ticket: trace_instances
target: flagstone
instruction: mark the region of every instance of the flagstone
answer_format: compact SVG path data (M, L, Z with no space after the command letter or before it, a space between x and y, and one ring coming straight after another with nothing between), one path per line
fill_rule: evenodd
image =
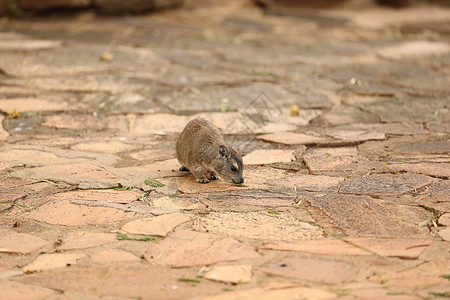
M311 174L320 174L324 172L331 172L350 171L357 170L358 166L368 161L367 159L359 155L319 155L305 155L303 158L304 161Z
M191 220L190 216L186 214L180 213L172 213L153 217L151 217L140 219L135 220L125 224L122 228L122 230L130 234L137 234L157 236L165 236L176 227L182 224Z
M341 283L350 279L358 272L358 268L353 266L349 263L345 262L327 260L303 258L284 258L277 262L269 264L269 266L261 268L262 271L270 274L293 278L306 281L314 281L331 284Z
M68 293L81 293L81 295L95 296L101 299L128 299L132 298L153 299L188 299L221 291L225 285L212 281L202 279L200 284L193 285L189 282L181 282L178 278L195 278L195 272L183 269L179 270L161 266L145 264L129 261L125 263L109 264L105 266L98 265L69 268L61 268L20 277L15 280L28 284L36 285ZM75 299L85 299L83 296Z
M383 200L360 195L329 194L323 197L307 199L311 204L321 210L335 222L339 227L344 228L348 234L370 234L380 236L404 236L408 234L414 234L418 232L416 226L405 222L401 222L400 218L402 211L397 207Z
M267 150L259 149L251 152L243 157L244 165L260 165L276 163L289 163L295 160L294 150L283 150L279 149Z
M26 273L36 272L50 269L66 267L76 264L78 259L86 257L86 255L81 253L53 253L49 254L42 254L37 257L34 261L27 265L21 269Z
M17 149L7 149L0 152L0 160L9 162L11 161L23 163L34 166L35 165L48 164L53 162L59 158L55 154L48 152L41 151L28 149L27 150Z
M324 114L323 117L325 120L334 126L339 125L345 124L364 123L370 123L378 121L376 117L351 106L342 106L342 105L334 108L330 111Z
M207 279L223 282L227 282L235 284L244 283L250 282L252 278L252 265L216 265L211 267L211 269L205 273L203 277Z
M0 253L28 254L51 244L53 242L42 239L36 236L25 233L18 233L14 231L10 230L0 230Z
M367 130L346 130L336 129L332 129L328 131L327 130L327 134L332 137L338 139L343 140L347 142L360 142L374 140L384 140L386 139L386 135L384 133L380 132L373 131Z
M177 198L165 196L163 197L152 199L151 206L161 208L171 209L182 210L180 209L187 210L201 209L205 207L204 206L201 202L195 201L195 199L187 198L183 198L177 197Z
M409 143L396 144L388 148L394 152L406 154L446 154L450 153L450 141L429 141L425 142Z
M12 281L0 280L1 299L10 300L21 300L25 299L30 300L41 300L48 299L51 295L55 294L55 291L48 289L32 285L27 285Z
M258 288L228 292L222 294L200 298L200 300L252 300L257 299L262 300L285 299L307 299L322 300L333 299L337 297L337 295L331 292L319 289L306 287L291 287L275 289L271 288L264 287Z
M446 54L450 52L450 46L446 43L435 41L420 40L418 41L409 41L401 43L396 45L384 47L377 50L377 54L383 58L392 59L401 59L419 57L437 56Z
M74 109L74 107L70 107L67 103L60 100L58 101L52 101L44 99L34 98L11 98L7 99L0 99L0 111L6 114L13 110L20 112L31 112L54 111L65 111Z
M179 133L183 130L189 119L189 116L181 116L173 114L151 114L149 115L139 116L134 122L130 122L129 129L130 133L140 136L143 135L156 134Z
M281 144L288 145L302 145L300 144L308 145L325 143L326 139L319 137L304 134L300 133L288 132L278 132L280 133L267 134L258 136L257 139L262 141Z
M120 221L133 217L134 213L113 208L101 207L90 207L88 206L71 204L69 201L64 200L60 201L49 202L30 212L25 213L24 217L30 218L35 220L57 225L74 226L79 226L91 224L102 224Z
M40 126L59 129L78 130L85 130L88 128L91 130L102 130L113 129L116 127L117 117L115 116L109 116L77 115L59 114L46 117Z
M123 143L114 141L109 141L111 142L92 142L77 144L71 147L71 149L82 151L96 152L114 154L127 151L134 149L133 145Z
M393 170L399 172L417 173L432 176L450 178L450 163L417 163L415 164L389 164L388 167Z
M297 190L314 191L324 191L328 189L336 186L340 183L344 181L344 177L335 177L316 175L293 175L291 176L287 176L280 180L276 182L276 184L290 188L294 188L294 186Z
M61 47L62 43L61 41L48 40L30 39L22 39L4 40L0 39L0 52L13 51L27 51L46 50Z
M296 205L294 201L295 197L281 193L272 192L264 190L256 189L245 189L241 191L233 191L217 193L211 193L206 196L211 202L207 205L215 208L214 204L222 204L226 206L225 210L229 212L229 205L240 206L240 205L251 206L257 207L258 209L261 207L288 207Z
M269 242L264 245L259 247L259 249L264 249L288 251L295 251L326 255L360 255L367 256L373 254L358 247L345 242L341 240L308 240L299 242L295 241L273 241ZM411 259L415 259L434 241L427 239L408 239L402 238L394 239L372 238L346 238L351 242L384 256L390 256Z
M246 189L246 187L238 187L226 182L222 179L218 180L212 180L206 184L198 183L193 175L189 174L188 176L179 177L166 179L158 179L158 181L172 188L176 189L180 192L184 194L210 193L214 192L227 191L239 190Z
M441 215L438 220L438 224L442 226L445 226L450 227L450 213L446 213L442 215Z
M11 177L7 177L5 178L1 178L0 183L0 189L3 190L7 190L5 189L20 187L28 185L39 182L39 180L32 179L26 178L19 178Z
M399 287L405 289L414 289L437 285L444 282L448 282L448 279L441 278L441 275L448 274L450 273L450 260L441 259L443 260L434 260L423 263L413 268L408 268L402 271L392 271L382 275L381 278L385 283L386 286L391 287ZM375 277L371 280L379 280L379 278Z
M263 212L259 211L251 211L249 212L212 212L204 217L195 219L193 228L199 231L207 232L226 235L238 238L246 238L264 240L306 240L318 238L322 236L322 232L318 226L313 226L308 223L300 221L290 211L267 211Z
M444 180L429 186L423 193L423 194L420 199L428 200L428 199L435 203L441 203L450 202L450 192L449 194L450 186L450 181L448 180Z
M100 179L119 179L116 175L96 165L88 163L74 163L72 164L64 164L48 165L31 169L30 168L30 172L41 175L65 175L73 177L81 178Z
M121 250L122 249L107 249L109 250L104 250L96 253L90 256L90 261L94 263L101 264L115 262L127 262L140 261L140 258L129 252Z
M359 289L353 290L349 293L359 299L376 300L380 299L391 300L418 300L423 299L412 295L409 295L406 293L389 292L389 290L385 288L362 288L364 289Z
M364 177L346 180L346 181L341 187L339 191L340 193L353 194L364 194L376 196L385 195L396 195L407 192L416 190L429 184L432 183L432 178L423 175L407 174L391 175L393 174L375 174Z
M15 201L25 197L28 196L25 194L0 194L0 202L15 202Z
M142 194L142 192L133 191L129 190L122 190L102 189L100 190L80 190L72 191L61 193L54 194L49 197L50 199L76 201L76 200L87 201L95 201L111 203L128 204L139 199Z
M144 255L147 260L153 264L175 267L186 267L208 265L220 262L241 260L242 259L253 259L261 256L251 247L241 244L237 240L230 238L225 238L212 234L183 230L179 230L174 233L157 244L152 246Z
M70 234L62 239L62 245L57 247L59 251L60 250L69 250L89 248L95 247L110 243L116 241L116 234L107 233L85 232L78 231Z
M443 229L438 232L438 235L445 241L450 241L450 227L446 227L448 228Z

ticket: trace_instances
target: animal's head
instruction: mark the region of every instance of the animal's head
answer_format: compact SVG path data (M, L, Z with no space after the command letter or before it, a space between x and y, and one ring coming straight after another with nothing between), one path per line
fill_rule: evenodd
M218 150L219 154L213 164L214 171L227 182L231 183L240 184L244 182L243 175L243 169L244 167L241 155L238 152L235 147L229 147L224 145L220 145Z

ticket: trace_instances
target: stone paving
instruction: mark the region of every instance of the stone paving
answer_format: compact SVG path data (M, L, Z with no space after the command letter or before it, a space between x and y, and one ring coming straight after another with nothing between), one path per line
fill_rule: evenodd
M325 11L264 11L243 1L223 1L144 16L98 16L88 13L0 19L0 299L239 299L443 299L450 296L450 140L450 58L450 9L427 6L401 10L385 10L373 7L357 12L342 8ZM208 119L223 131L227 140L239 147L245 159L245 186L235 186L219 181L201 185L179 168L174 152L175 140L187 122L198 115Z

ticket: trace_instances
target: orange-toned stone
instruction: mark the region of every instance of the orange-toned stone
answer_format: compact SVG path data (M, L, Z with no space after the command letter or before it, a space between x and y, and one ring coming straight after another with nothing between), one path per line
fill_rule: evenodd
M107 249L109 250L104 250L91 255L90 261L94 263L102 264L106 263L117 262L121 262L140 261L140 259L132 253L118 249Z
M154 217L140 219L132 221L126 224L122 228L122 230L128 233L133 234L139 234L157 236L165 236L176 227L183 223L191 220L189 215L181 213L174 213L170 214L167 214Z
M52 243L51 242L40 238L36 236L25 233L18 233L14 231L10 230L0 230L0 253L28 254L46 246Z
M31 300L42 300L46 299L50 296L56 292L49 289L39 287L32 285L27 285L12 281L0 280L0 289L1 293L0 298L7 300L20 300L24 299Z
M102 245L116 241L116 235L109 233L84 232L75 232L65 237L64 236L62 245L57 248L60 250L68 250L89 248L98 246Z
M43 174L49 174L66 175L78 177L93 178L115 179L119 178L112 173L107 171L100 167L89 163L80 163L76 164L52 165L34 168L31 170L36 173Z
M82 205L78 205L72 204L68 201L57 201L47 203L35 210L25 214L26 217L51 224L71 226L78 226L90 224L101 224L119 221L130 218L135 214L131 212L125 212L118 209L102 207L90 207Z
M78 259L86 257L86 255L81 253L53 253L49 254L42 254L37 257L34 261L22 268L25 273L41 271L51 269L65 267L76 264Z
M136 191L126 191L128 190L121 191L109 189L103 189L101 190L84 190L70 191L68 192L55 194L50 197L52 199L73 201L74 200L91 201L95 201L111 203L127 204L132 202L138 199L141 193Z
M287 132L281 132L277 133L262 135L257 137L257 139L267 142L282 144L287 145L298 145L305 144L303 145L315 144L319 144L327 141L323 138L304 134L299 133Z

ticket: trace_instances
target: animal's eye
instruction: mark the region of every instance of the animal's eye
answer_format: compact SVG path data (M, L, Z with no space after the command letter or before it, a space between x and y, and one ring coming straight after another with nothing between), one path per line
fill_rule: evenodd
M236 172L237 172L237 169L233 166L231 166L231 171Z

